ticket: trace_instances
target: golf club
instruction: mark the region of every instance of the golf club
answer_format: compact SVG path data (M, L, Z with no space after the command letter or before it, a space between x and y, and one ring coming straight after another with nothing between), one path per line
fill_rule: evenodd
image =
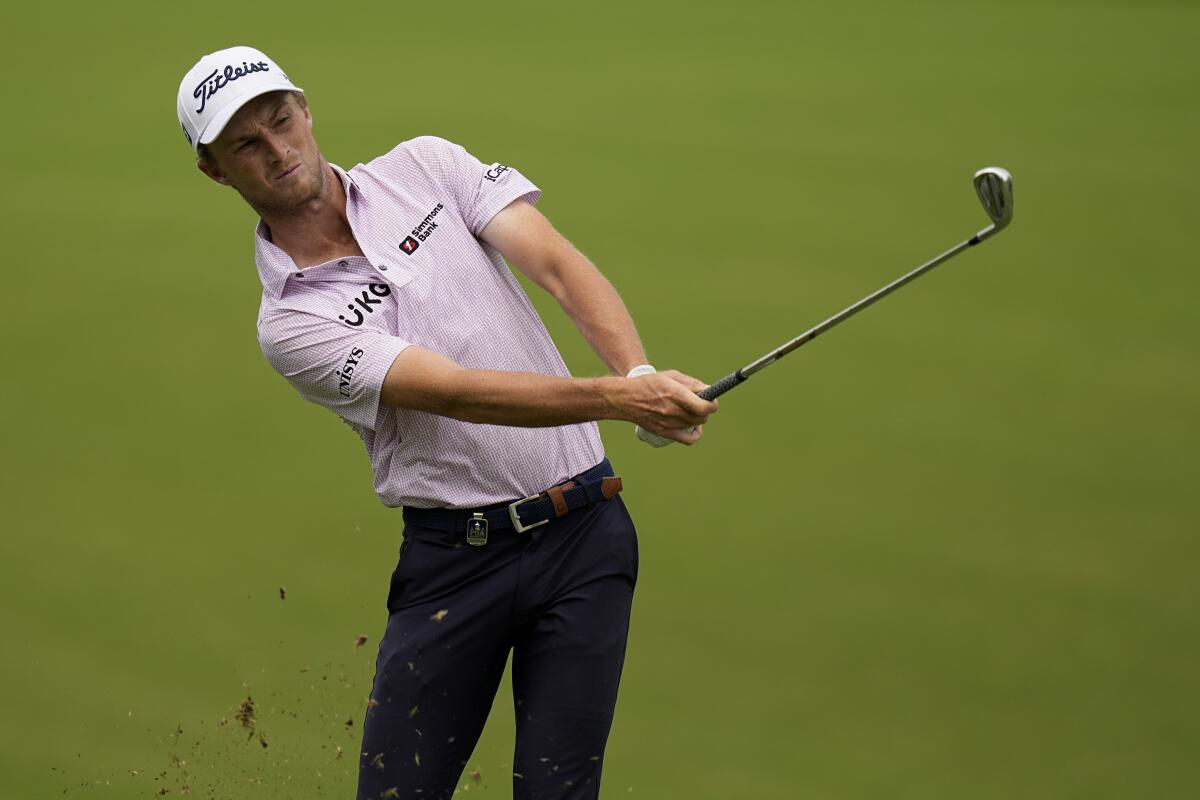
M1013 187L1011 174L1001 167L987 167L977 171L973 178L975 189L984 208L991 220L991 224L974 235L841 311L769 353L730 374L699 392L699 396L707 400L715 399L745 381L751 376L904 285L965 250L984 241L1008 226L1013 217ZM638 437L656 446L662 446L672 441L638 428Z

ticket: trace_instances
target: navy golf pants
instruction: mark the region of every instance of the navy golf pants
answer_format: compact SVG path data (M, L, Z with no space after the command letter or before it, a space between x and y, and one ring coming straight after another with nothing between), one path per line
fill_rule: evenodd
M529 533L491 530L486 546L468 546L464 535L407 525L388 600L390 615L379 652L371 698L365 715L357 800L403 799L440 800L450 798L483 728L511 650L516 726L513 784L516 800L598 798L604 749L611 724L623 662L638 563L636 532L622 500L619 496L549 522Z

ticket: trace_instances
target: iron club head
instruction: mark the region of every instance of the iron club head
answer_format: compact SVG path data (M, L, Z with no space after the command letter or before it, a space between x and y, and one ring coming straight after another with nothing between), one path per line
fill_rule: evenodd
M1013 196L1012 175L1006 170L999 167L985 167L974 174L974 187L987 213L992 221L992 225L977 234L979 241L1009 226L1013 215Z

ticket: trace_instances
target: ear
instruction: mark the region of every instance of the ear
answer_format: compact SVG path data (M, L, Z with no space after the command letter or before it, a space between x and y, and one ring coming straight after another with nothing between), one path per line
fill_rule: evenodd
M204 159L197 158L197 168L208 177L216 183L227 186L231 185L230 180L222 173L217 165L210 163Z

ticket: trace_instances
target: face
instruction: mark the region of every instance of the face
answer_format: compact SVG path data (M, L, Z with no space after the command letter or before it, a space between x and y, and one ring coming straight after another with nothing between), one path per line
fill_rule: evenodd
M289 92L272 92L256 98L240 108L215 141L207 146L212 160L198 162L199 168L216 182L234 187L250 205L261 212L284 213L298 209L322 195L327 177L323 159L312 134L312 117L307 109Z

